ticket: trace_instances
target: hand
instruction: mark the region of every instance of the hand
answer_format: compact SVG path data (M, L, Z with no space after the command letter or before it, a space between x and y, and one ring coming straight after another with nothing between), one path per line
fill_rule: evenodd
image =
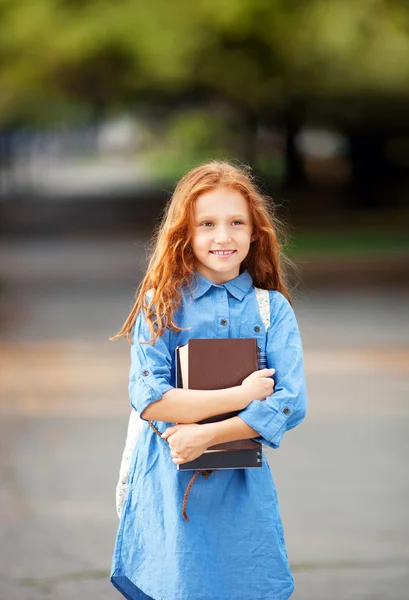
M193 460L202 455L211 444L211 440L209 436L209 431L206 426L193 423L191 424L178 424L167 428L161 437L168 441L170 447L172 459L175 464L182 464Z
M246 379L244 379L241 385L247 389L252 400L262 400L274 393L274 381L271 376L275 373L275 369L269 368L271 369L264 369L258 370L249 375Z

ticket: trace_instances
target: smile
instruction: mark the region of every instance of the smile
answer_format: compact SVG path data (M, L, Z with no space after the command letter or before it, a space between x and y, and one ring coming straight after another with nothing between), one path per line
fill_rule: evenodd
M216 256L221 257L228 257L232 255L237 251L235 250L219 250L215 251L209 251Z

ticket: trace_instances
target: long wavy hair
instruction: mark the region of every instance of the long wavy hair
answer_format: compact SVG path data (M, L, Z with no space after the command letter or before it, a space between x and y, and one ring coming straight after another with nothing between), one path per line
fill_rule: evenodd
M119 332L110 339L114 340L124 335L132 343L132 329L138 314L141 310L145 311L147 322L152 338L149 343L153 343L167 328L177 332L182 330L174 320L174 315L180 303L183 288L192 281L195 271L196 259L192 249L192 226L195 200L202 194L218 188L225 187L238 191L248 202L253 226L253 238L248 254L241 265L241 271L247 269L252 277L255 286L265 289L279 291L291 302L287 279L287 267L293 265L283 253L281 241L282 224L276 215L271 200L260 192L255 183L248 168L235 166L227 162L212 161L191 170L179 181L170 200L166 206L162 222L153 239L153 249L146 273L137 289L135 304Z

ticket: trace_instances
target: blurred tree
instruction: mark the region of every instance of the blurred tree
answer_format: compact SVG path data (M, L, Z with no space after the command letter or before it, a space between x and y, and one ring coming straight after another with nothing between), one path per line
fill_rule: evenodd
M257 123L283 122L287 131L287 154L289 181L303 181L302 166L293 142L303 123L307 107L314 103L334 104L346 123L351 125L363 118L374 98L407 98L409 94L409 5L407 0L245 0L209 0L193 3L188 0L150 0L123 0L117 4L107 0L35 0L25 3L0 0L0 119L6 122L47 112L51 103L69 100L92 105L96 120L107 107L208 97L222 98L242 113L247 159L251 162L254 156ZM358 97L360 110L351 112L351 105Z

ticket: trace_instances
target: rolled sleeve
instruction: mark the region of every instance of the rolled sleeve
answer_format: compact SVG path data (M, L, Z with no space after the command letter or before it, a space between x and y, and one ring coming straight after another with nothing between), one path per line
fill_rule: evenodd
M273 394L262 401L255 400L245 409L237 415L261 435L254 439L273 448L278 448L284 433L298 425L305 418L307 402L301 338L293 309L283 295L278 292L273 292L275 297L271 298L271 325L267 334L266 354L268 366L275 369L275 390Z
M137 317L132 333L131 360L128 389L131 405L144 421L143 412L150 404L161 399L166 392L174 387L170 385L172 362L169 347L169 331L165 330L164 334L156 340L154 344L141 342L148 342L152 336L144 317L140 311Z

